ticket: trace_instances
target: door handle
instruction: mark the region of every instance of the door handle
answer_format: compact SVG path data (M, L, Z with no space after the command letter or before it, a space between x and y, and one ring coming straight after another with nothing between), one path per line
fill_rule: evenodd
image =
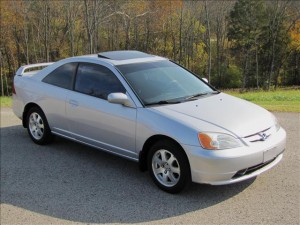
M72 100L69 100L69 104L74 107L77 107L79 105L78 101L74 100L70 99Z

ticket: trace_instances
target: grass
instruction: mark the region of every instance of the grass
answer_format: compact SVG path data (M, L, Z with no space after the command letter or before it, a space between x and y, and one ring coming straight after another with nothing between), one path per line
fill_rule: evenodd
M250 101L263 107L270 111L287 112L300 112L300 89L296 89L292 90L280 90L267 92L265 91L255 91L240 93L239 91L225 90L224 92L231 95ZM1 107L12 107L12 97L0 97Z
M224 91L225 93L244 99L259 105L271 111L288 112L300 112L300 89L296 89L294 90L283 90L271 91L267 92L265 91L257 91L247 92L241 93L237 91Z
M0 103L1 108L4 107L11 107L12 105L12 97L3 96L5 97L1 96L0 99L0 101L1 105Z

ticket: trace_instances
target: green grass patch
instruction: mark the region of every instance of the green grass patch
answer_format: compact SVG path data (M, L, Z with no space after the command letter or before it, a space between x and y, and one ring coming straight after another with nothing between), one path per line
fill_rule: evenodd
M4 107L11 107L12 105L12 97L8 96L10 97L5 96L1 96L0 99L0 101L1 105L0 103L1 108Z
M240 93L239 91L230 91L232 90L227 91L225 90L224 92L231 95L244 99L259 105L271 111L290 112L300 112L300 89L295 89L297 90L289 90L265 91L256 91Z

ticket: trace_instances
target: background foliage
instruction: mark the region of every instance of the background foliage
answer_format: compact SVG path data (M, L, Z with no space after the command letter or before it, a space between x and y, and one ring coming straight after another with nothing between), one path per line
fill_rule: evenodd
M27 0L9 1L1 0L1 38L0 49L1 95L10 95L12 79L15 72L21 65L42 62L55 61L67 57L113 50L134 49L167 57L181 64L203 77L207 77L213 85L219 88L259 88L270 89L277 86L300 85L300 69L299 65L300 47L300 1L282 1L278 0L270 1L259 0L253 1L246 0L230 1L130 0L62 0L58 1L42 0Z

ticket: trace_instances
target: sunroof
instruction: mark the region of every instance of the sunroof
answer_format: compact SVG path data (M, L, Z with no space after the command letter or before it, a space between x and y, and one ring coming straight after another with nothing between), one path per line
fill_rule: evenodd
M131 59L142 58L151 57L153 56L146 53L138 51L130 50L125 50L123 51L114 51L104 52L98 53L98 57L101 58L103 58L115 60L124 60Z

